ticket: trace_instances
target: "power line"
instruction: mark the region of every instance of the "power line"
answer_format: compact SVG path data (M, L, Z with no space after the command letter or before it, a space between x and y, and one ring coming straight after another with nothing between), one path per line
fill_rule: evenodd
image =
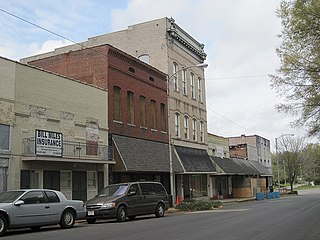
M16 18L29 24L41 29L54 35L69 41L75 44L79 44L80 46L80 44L68 38L56 33L41 26L31 22L23 18L16 15L5 10L0 8L0 12L1 11L11 16Z
M0 12L1 11L5 13L22 21L41 29L54 35L64 39L73 43L79 45L83 48L83 45L68 38L54 32L41 26L31 22L23 18L16 15L5 10L0 8ZM250 132L254 132L250 130L231 120L225 117L221 114L217 112L211 108L207 106L207 108L213 112L227 121L242 128L243 129ZM217 80L222 79L226 79L245 78L260 77L265 76L269 76L265 74L260 74L262 75L241 76L232 77L214 78L206 78L207 80L210 79L215 79ZM101 54L101 53L97 51L90 48L86 48L89 49ZM170 82L168 83L172 84L174 83Z

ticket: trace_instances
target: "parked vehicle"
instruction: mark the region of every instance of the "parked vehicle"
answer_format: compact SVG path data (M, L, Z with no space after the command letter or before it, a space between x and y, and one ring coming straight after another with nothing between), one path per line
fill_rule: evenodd
M26 190L19 190L3 192L0 193L0 236L3 236L8 229L22 228L29 227L32 229L38 229L43 226L59 224L63 228L69 228L73 227L76 219L84 219L86 215L86 211L83 201L75 200L69 200L59 191L43 189L28 189Z
M155 182L134 182L130 183L125 183L110 185L100 191L99 194L85 203L87 211L86 221L90 224L95 223L97 219L107 219L116 218L118 221L123 222L128 218L133 219L137 216L141 215L154 214L158 217L163 217L166 211L169 207L169 198L165 189L161 183Z

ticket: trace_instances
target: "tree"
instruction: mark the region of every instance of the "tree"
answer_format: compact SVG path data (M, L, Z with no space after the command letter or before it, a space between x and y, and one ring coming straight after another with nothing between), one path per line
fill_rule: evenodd
M320 181L320 145L318 144L308 144L303 151L302 158L302 162L303 178L307 181L315 181L318 185Z
M304 139L302 138L296 138L288 136L281 138L278 141L278 152L279 156L278 156L282 163L284 168L285 168L285 173L288 180L290 184L291 190L292 192L293 190L293 185L296 181L297 177L301 170L302 158L301 159L302 153L301 155L303 148L304 150Z
M281 61L280 66L275 75L270 75L271 79L271 87L277 90L280 96L284 96L285 101L275 107L280 111L291 114L298 118L292 124L298 126L306 125L310 136L320 136L320 43L320 0L301 0L287 1L283 0L277 12L277 16L281 19L283 28L279 36L282 41L281 45L276 49L278 55Z

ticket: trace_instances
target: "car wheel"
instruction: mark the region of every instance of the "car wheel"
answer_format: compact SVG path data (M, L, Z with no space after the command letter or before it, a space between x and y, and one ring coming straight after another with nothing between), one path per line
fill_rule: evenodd
M59 223L62 228L70 228L74 226L75 220L75 215L73 211L71 210L65 210L62 215L60 222L61 223Z
M159 203L156 208L156 212L155 213L156 217L163 217L165 213L164 205L160 203Z
M0 214L0 236L3 236L7 230L8 226L8 224L7 220L4 216Z
M117 214L117 221L122 222L126 221L126 216L127 218L126 213L126 208L124 206L120 206L118 209Z
M93 218L86 219L87 223L90 224L94 224L96 221L96 219L94 218Z

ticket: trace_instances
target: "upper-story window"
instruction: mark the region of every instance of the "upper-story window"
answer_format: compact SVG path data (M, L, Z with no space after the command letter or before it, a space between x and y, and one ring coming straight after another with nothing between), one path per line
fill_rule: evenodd
M157 130L157 115L156 102L155 100L151 100L150 105L151 103L151 116L152 124L151 128L155 130L156 128Z
M177 113L175 115L175 137L180 138L180 115L181 114Z
M140 115L140 126L145 127L146 127L146 99L145 97L141 95L139 99Z
M194 79L194 75L191 71L190 76L190 82L191 96L192 99L195 99L195 84Z
M192 140L196 141L197 139L197 120L195 119L193 119L192 124Z
M114 98L113 96L114 106L114 110L113 119L119 121L121 121L121 88L120 88L116 86L113 87L113 92Z
M182 91L183 95L187 95L187 83L186 74L186 70L183 70L182 73Z
M184 118L184 135L185 139L189 139L189 118L190 117L186 116Z
M166 118L167 120L166 115L165 108L165 104L161 103L160 106L160 117L161 131L166 131Z
M177 91L178 91L178 73L177 75L178 70L178 66L174 61L173 66L173 74L172 72L173 76L173 80L174 90Z
M199 102L200 102L204 101L202 99L202 80L199 76L198 81L198 98Z
M200 142L204 142L204 122L202 121L200 121Z
M128 91L127 94L127 100L128 116L128 123L130 124L134 124L134 93L130 91Z
M10 134L10 127L11 126L7 125L0 124L0 152L4 150L9 150L9 142L10 138L9 140Z

